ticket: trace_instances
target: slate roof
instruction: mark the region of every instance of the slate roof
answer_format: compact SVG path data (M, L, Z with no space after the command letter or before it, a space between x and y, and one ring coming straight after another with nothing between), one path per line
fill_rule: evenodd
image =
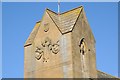
M79 15L81 12L83 8L81 5L80 7L73 9L63 13L59 14L56 13L48 9L46 10L50 16L57 26L61 32L62 33L66 33L70 31L72 31L73 28L79 16Z

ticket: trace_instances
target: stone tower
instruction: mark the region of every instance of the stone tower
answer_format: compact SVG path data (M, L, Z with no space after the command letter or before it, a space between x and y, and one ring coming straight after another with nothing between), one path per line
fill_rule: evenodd
M76 8L60 14L58 14L48 9L45 10L42 20L37 22L33 30L27 40L24 46L24 52L25 50L24 59L24 77L27 78L97 78L96 61L95 42L95 40L87 20L85 14L84 9L81 5L80 7Z

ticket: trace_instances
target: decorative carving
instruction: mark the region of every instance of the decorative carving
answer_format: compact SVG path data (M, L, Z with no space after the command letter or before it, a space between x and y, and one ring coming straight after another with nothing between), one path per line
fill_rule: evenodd
M45 23L44 26L44 30L46 33L49 29L49 23Z
M35 49L36 54L35 58L38 60L42 58L40 57L42 57L44 53L43 49L42 49L38 47L36 47L36 51Z
M45 40L41 42L41 46L40 47L36 47L35 53L36 52L36 56L35 57L38 60L42 59L43 60L43 62L47 62L49 58L46 58L46 55L49 55L49 53L54 53L54 54L57 54L59 52L59 41L56 42L56 43L52 43L52 41L48 37L47 38L45 38ZM50 52L48 53L48 52Z
M55 55L56 54L59 52L59 45L57 44L53 44L52 47L52 51Z
M46 38L45 39L42 43L41 41L42 44L40 44L44 47L49 46L51 43L51 41L48 37Z

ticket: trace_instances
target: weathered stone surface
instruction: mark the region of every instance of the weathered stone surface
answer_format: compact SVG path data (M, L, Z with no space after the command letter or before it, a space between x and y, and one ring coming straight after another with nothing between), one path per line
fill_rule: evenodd
M90 77L97 78L96 66L95 51L95 44L94 37L91 37L91 35L93 36L87 21L85 15L84 10L82 10L81 14L78 19L74 28L72 32L72 38L71 36L72 42L72 50L73 64L74 68L73 69L74 73L74 77L77 78L88 78ZM83 38L85 43L86 47L85 45L86 51L85 49L84 53L83 55L80 51L80 46L78 46L82 43L81 42Z
M97 71L96 66L96 57L95 44L95 40L91 30L87 21L83 7L79 7L72 10L62 13L58 15L58 14L48 9L46 9L46 10L43 17L41 21L37 22L33 30L27 40L24 46L24 53L25 51L24 58L24 77L27 78L97 78L106 77L110 78L110 76L101 72Z

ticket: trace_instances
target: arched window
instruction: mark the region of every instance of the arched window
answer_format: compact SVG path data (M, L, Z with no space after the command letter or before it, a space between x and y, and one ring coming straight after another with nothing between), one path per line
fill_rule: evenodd
M86 46L84 38L82 39L81 39L79 47L80 47L80 53L83 55L85 55L86 51Z
M82 38L79 45L80 51L80 58L81 62L80 60L81 64L81 69L83 79L84 78L88 77L88 70L86 60L87 62L86 55L87 51L87 47L85 41L85 40L86 39Z

